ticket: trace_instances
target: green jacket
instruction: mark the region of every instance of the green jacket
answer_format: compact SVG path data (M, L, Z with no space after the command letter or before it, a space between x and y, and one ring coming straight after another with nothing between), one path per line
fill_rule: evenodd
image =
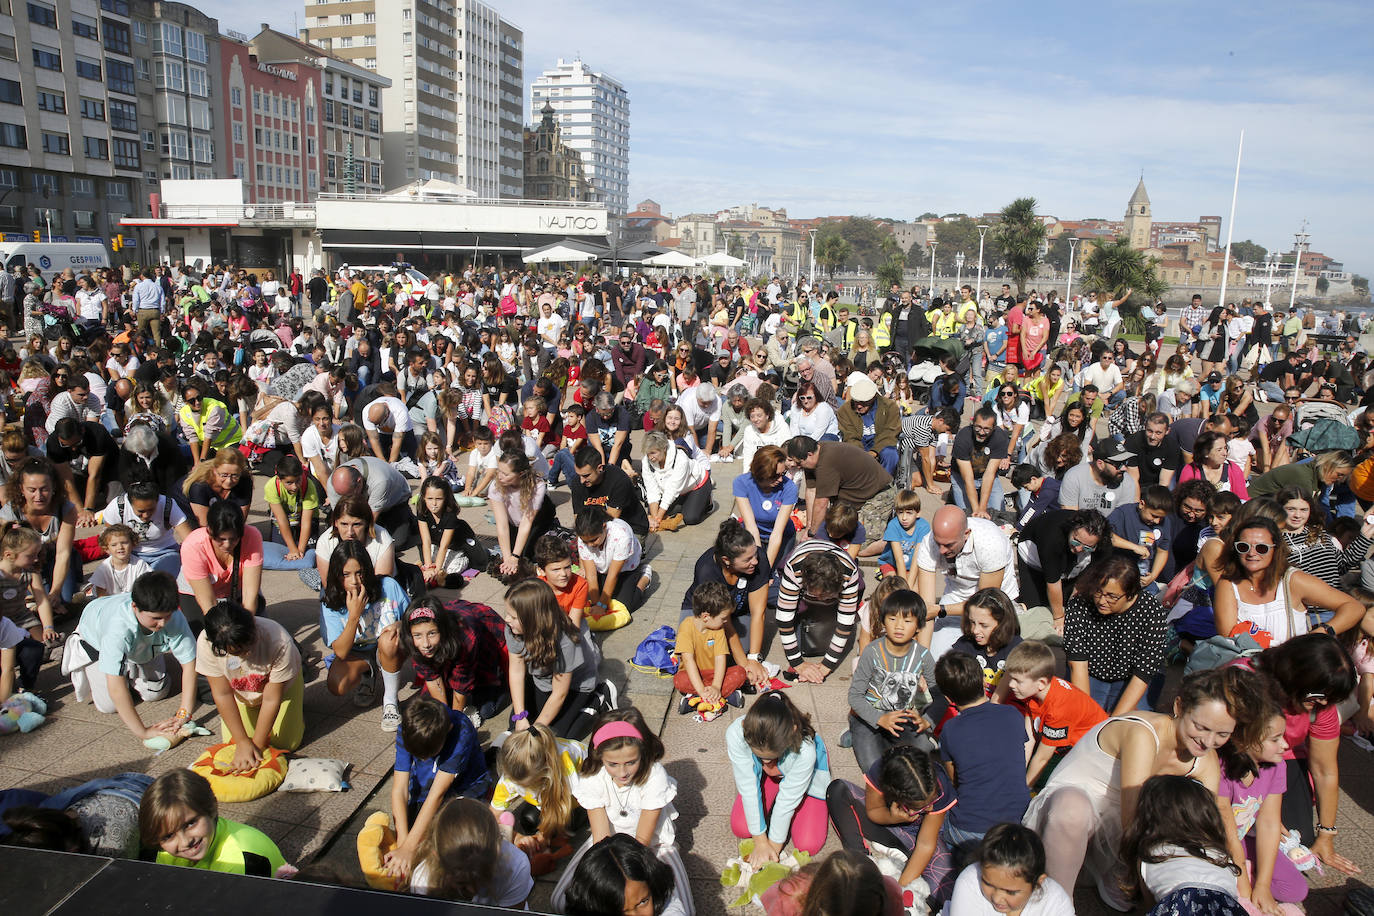
M900 411L894 402L880 395L876 400L873 410L875 414L875 438L871 451L880 452L887 447L897 447L901 428ZM837 412L838 427L843 442L863 447L863 419L847 401Z

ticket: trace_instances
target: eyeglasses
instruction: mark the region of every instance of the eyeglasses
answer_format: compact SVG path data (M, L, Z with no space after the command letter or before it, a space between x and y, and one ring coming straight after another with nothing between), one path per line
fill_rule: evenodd
M184 398L185 403L191 405L198 404L202 402L203 398L202 396L188 396Z
M1252 550L1259 556L1265 556L1272 550L1274 545L1261 543L1252 544L1247 542L1241 542L1239 541L1234 543L1234 548L1237 553L1243 556L1249 554Z

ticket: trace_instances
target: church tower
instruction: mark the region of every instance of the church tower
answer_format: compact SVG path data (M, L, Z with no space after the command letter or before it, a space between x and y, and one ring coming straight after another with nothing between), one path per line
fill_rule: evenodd
M1131 197L1124 217L1124 233L1131 247L1138 250L1144 250L1151 247L1151 227L1152 223L1150 203L1144 184L1142 175L1137 187Z

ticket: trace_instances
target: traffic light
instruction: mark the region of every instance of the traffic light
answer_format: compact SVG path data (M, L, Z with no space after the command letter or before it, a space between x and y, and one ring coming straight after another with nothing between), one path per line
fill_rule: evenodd
M38 243L41 241L41 235L40 230L34 229L32 232L32 238L33 242Z
M121 250L124 244L122 233L111 238L111 246L113 251L117 252Z

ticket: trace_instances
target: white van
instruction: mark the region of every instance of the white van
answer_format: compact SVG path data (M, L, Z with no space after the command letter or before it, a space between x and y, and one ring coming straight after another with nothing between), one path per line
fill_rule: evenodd
M11 272L16 265L34 264L42 271L45 277L58 274L69 268L78 273L87 270L94 270L111 266L105 245L98 243L40 243L24 242L18 243L0 242L0 261L6 270Z

